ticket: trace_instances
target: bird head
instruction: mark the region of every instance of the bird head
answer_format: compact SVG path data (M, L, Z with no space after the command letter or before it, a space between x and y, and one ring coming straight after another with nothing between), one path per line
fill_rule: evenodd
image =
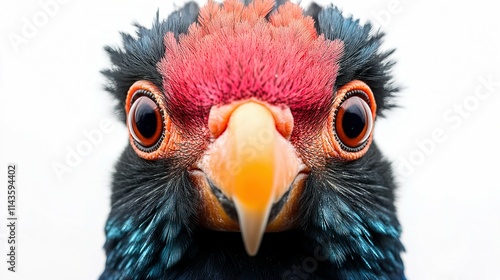
M345 194L352 199L363 185L346 190L353 182L342 184L353 167L352 163L359 162L372 149L373 129L377 114L389 106L388 97L395 91L390 82L388 54L378 50L381 35L370 36L370 25L362 26L351 18L346 19L333 7L323 10L314 5L307 11L290 2L261 0L245 3L235 0L227 0L220 4L211 1L200 9L192 2L162 23L157 22L151 30L139 26L138 39L124 34L124 50L108 49L115 67L104 72L110 79L110 91L118 97L119 105L129 131L130 144L118 164L113 187L112 208L107 228L109 242L124 238L132 242L131 227L141 228L140 232L162 240L171 265L179 260L189 244L188 240L197 227L215 231L240 231L247 254L257 256L263 236L268 232L281 232L307 227L317 214L313 207L341 208L341 204L319 205L323 189ZM146 244L136 254L164 250ZM371 171L366 170L358 180L370 181Z

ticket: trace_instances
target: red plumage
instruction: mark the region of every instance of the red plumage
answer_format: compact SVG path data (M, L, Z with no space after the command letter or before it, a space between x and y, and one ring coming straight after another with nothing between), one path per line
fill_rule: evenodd
M291 3L285 4L266 21L265 17L274 5L273 1L259 1L246 7L240 1L226 1L222 7L212 2L200 10L200 23L191 26L187 35L181 35L178 42L172 33L165 35L166 53L159 67L164 77L164 91L167 96L168 106L188 117L175 116L174 119L183 119L183 125L206 123L209 108L253 97L273 105L285 104L294 112L314 111L319 112L327 112L331 103L331 96L338 70L338 62L344 46L339 40L331 41L317 35L312 18L304 16L300 7Z

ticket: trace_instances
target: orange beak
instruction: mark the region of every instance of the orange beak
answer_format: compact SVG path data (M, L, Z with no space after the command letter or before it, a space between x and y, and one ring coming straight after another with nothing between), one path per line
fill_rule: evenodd
M246 250L249 255L256 255L268 223L271 209L274 203L278 202L289 189L298 173L301 162L296 155L294 148L286 138L290 136L293 126L293 119L289 109L281 109L253 101L249 101L211 112L209 126L216 139L203 161L202 167L209 180L230 200L234 203Z

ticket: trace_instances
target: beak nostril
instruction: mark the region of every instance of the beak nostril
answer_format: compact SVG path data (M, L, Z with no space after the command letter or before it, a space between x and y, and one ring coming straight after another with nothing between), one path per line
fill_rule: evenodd
M281 200L290 188L299 171L300 160L296 155L293 145L285 138L289 138L293 129L293 118L290 110L284 106L280 107L257 100L249 99L218 107L214 106L211 110L208 122L211 133L215 138L213 142L202 161L202 168L213 183L220 188L221 193L234 203L238 222L247 251L250 256L256 254L270 218L273 205Z
M236 107L231 104L224 106L213 106L210 111L208 121L208 127L213 138L217 138L226 130L229 118L232 113Z
M208 127L213 138L218 138L227 128L229 119L236 108L247 102L254 102L262 105L270 111L273 117L275 123L276 129L285 139L289 139L292 133L294 125L292 113L288 107L284 106L281 107L267 104L268 103L253 99L238 101L227 105L219 106L213 106L210 111L208 121Z
M275 123L277 131L286 139L290 139L293 129L294 125L293 116L289 107L285 107L281 108L276 106L268 106L268 108L271 112L273 116Z

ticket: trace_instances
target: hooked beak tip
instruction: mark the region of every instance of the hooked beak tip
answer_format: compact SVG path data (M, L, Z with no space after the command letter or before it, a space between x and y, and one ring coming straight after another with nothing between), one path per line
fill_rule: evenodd
M240 227L245 248L246 251L249 256L255 256L259 249L267 224L269 216L270 209L270 205L264 209L252 209L246 206L239 201L235 200L234 202L237 210Z
M205 164L209 167L208 175L227 197L232 200L236 209L240 229L247 254L254 257L258 251L265 231L268 225L269 217L273 203L277 202L288 190L298 171L300 161L296 155L293 146L285 137L291 133L293 126L293 118L289 110L279 110L268 105L250 101L239 105L231 111L227 110L212 111L210 119L212 134L218 137L212 147L213 151ZM228 120L221 124L220 119Z

